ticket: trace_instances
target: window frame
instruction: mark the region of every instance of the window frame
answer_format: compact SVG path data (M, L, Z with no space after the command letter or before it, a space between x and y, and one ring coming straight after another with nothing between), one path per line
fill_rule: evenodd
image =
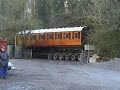
M33 41L34 40L36 40L36 35L34 33L32 36Z
M60 33L57 33L57 39L60 39Z
M70 34L66 33L66 37L64 38L69 39L69 35Z
M60 39L62 39L62 33L60 33Z
M75 39L74 32L72 32L72 39Z
M69 39L71 39L71 32L69 32Z
M73 38L77 39L78 37L78 32L75 32L75 37Z
M43 40L43 34L41 34L40 40Z

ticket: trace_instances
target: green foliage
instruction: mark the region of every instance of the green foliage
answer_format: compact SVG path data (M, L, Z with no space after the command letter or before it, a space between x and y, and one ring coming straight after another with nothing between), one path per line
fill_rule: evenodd
M102 30L98 32L95 33L95 35L94 33L92 38L93 40L92 39L93 43L99 51L99 55L103 56L114 57L120 56L119 54L120 52L120 47L119 49L120 45L120 42L119 44L120 38L119 39L120 34L120 30L118 29L114 30Z
M98 22L94 23L93 22L93 26L94 26L96 31L93 35L92 40L91 40L94 45L95 45L97 50L98 50L100 55L102 56L115 57L120 56L119 54L120 52L119 45L120 47L120 36L119 38L120 34L120 9L119 11L120 6L120 2L119 2L116 0L109 0L109 2L106 0L104 2L100 2L100 4L99 3L98 1L97 4L99 8L98 7L99 11L99 13L98 14L95 14L95 18L96 16L97 15L98 15L96 19L97 19ZM101 7L99 6L100 5L101 5Z
M20 31L27 30L35 29L38 25L37 23L38 23L37 19L36 18L31 16L32 11L30 12L28 12L28 5L27 5L29 0L0 0L0 36L4 37L8 37L7 38L10 43L13 43L14 37L15 34Z
M37 17L41 23L40 24L42 23L42 27L47 27L49 24L49 17L50 11L49 13L50 9L50 8L48 0L36 0L36 3L39 3L37 4L36 5L36 9Z

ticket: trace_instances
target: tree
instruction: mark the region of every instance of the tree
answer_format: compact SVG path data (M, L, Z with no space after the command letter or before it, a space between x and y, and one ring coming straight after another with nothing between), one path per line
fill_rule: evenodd
M8 38L8 41L13 42L14 38L14 35L18 32L25 30L30 30L35 28L39 25L36 23L38 23L36 18L32 15L34 15L33 13L33 9L30 13L28 10L30 7L27 6L28 3L32 3L28 1L31 1L29 0L0 0L0 7L1 5L0 12L0 24L1 22L0 27L1 27L0 30L1 35Z

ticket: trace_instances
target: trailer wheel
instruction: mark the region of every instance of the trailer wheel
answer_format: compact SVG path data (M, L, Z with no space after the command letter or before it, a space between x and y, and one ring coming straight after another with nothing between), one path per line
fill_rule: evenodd
M54 54L53 57L54 60L57 60L58 59L58 55L56 54Z
M65 56L65 60L69 60L70 57L67 53Z
M80 53L77 57L78 61L81 61L82 58Z
M48 59L52 59L52 54L48 54Z
M63 58L64 58L62 54L59 55L59 60L63 60Z
M76 60L76 56L74 55L75 54L71 55L71 60L74 61Z

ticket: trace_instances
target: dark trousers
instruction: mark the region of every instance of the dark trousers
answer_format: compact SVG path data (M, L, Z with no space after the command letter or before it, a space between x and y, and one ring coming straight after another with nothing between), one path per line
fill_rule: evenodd
M3 77L6 77L7 75L8 66L4 66L3 69Z

